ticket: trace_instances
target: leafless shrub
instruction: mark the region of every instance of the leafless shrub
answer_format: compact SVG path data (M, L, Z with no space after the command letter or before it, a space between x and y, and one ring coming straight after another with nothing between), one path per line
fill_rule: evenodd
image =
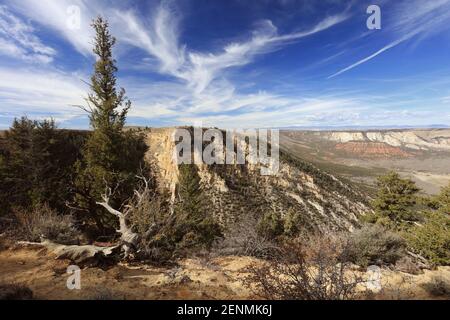
M32 290L27 287L23 285L17 284L0 284L0 300L29 300L33 299L33 294Z
M255 264L248 269L249 275L245 281L246 285L255 289L257 294L268 299L297 300L340 300L353 299L358 296L357 285L365 281L353 271L350 264L342 261L342 255L344 244L339 237L331 236L315 236L308 239L300 239L282 246L277 257L270 261L263 262L261 266Z
M225 234L225 237L215 244L215 249L219 255L229 255L250 256L265 259L269 259L273 257L277 254L279 249L277 244L268 236L261 234L258 230L258 220L250 216L248 216L235 223L231 229Z
M434 276L431 281L423 285L424 289L431 295L435 297L445 297L446 299L450 299L450 279L447 278L447 279L442 276Z
M14 215L19 225L18 231L20 232L20 236L29 241L39 241L42 237L63 244L72 244L77 242L78 238L78 233L74 226L73 216L67 215L59 215L46 204L35 207L34 209L17 208L13 208Z
M398 260L395 265L395 270L396 270L410 274L417 275L423 273L422 269L420 268L418 264L413 258L409 256L405 256Z
M167 196L159 194L150 185L150 181L144 181L139 190L136 190L135 195L128 204L124 210L129 224L131 228L139 237L136 244L137 250L136 254L138 259L155 262L164 263L172 258L174 248L173 247L170 240L171 232L170 226L172 225L174 217L169 211L169 207L167 201Z
M345 255L344 260L352 262L360 266L365 267L372 264L379 265L393 264L405 255L405 241L398 235L378 225L366 225L355 231L349 236L349 240L345 249Z

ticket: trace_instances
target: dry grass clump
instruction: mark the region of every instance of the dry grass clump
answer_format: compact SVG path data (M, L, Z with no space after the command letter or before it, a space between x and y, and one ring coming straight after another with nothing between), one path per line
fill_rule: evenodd
M48 239L63 244L73 244L77 242L79 234L74 225L73 217L69 215L58 215L55 210L44 204L31 209L19 208L17 207L12 210L18 224L17 233L19 237L29 241L39 241L43 238Z
M236 222L233 228L226 232L224 238L216 243L214 249L218 255L226 255L249 256L264 259L269 259L277 255L279 248L275 241L271 237L266 234L262 233L258 229L258 220L250 216L247 216Z
M405 256L406 248L406 244L402 237L392 232L381 226L374 224L370 225L366 225L350 234L348 242L345 251L345 260L366 268L368 265L392 265Z
M363 278L353 271L352 263L342 261L345 243L341 238L333 235L327 236L314 236L309 238L299 239L291 243L282 245L277 257L260 265L253 265L247 270L250 274L245 281L246 285L256 290L256 294L267 299L294 300L344 300L355 299L361 294L357 289L358 284L363 283Z
M431 295L435 297L442 297L448 299L450 299L450 279L442 277L443 276L434 276L430 282L423 285L423 286L427 292Z

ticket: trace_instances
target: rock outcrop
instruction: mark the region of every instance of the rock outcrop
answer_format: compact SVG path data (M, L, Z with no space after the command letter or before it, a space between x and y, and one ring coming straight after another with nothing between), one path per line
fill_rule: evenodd
M280 156L280 170L276 175L262 176L258 165L198 165L198 171L201 178L202 188L207 198L208 208L217 219L225 226L231 225L237 221L244 215L251 213L261 215L271 211L278 212L283 215L292 210L300 214L302 223L307 230L319 230L325 227L344 230L352 230L358 223L358 218L368 212L367 197L351 184L318 169L312 165L283 152ZM147 134L147 142L150 148L145 158L156 168L159 184L171 191L174 198L178 179L178 169L173 160L173 152L175 145L173 141L173 128L150 129Z
M450 151L450 129L432 129L428 130L403 130L381 131L355 131L347 132L343 131L325 132L321 132L320 136L324 139L341 143L351 142L374 142L383 143L395 147L402 147L414 150L433 150Z

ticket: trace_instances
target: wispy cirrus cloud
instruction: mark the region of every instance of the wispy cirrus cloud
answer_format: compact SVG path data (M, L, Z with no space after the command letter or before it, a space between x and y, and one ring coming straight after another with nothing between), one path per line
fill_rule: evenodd
M339 36L355 36L354 10L311 10L305 20L292 20L290 24L283 24L265 16L241 30L234 40L224 40L234 35L229 33L223 38L203 40L202 50L196 50L183 42L190 23L182 10L177 9L178 3L169 1L148 1L144 7L130 1L94 0L25 0L19 1L5 0L9 13L14 12L16 17L27 17L25 25L39 26L49 34L49 39L62 46L68 44L76 50L66 49L69 54L63 57L47 52L49 57L62 58L39 67L33 64L25 64L19 69L0 63L0 104L7 106L9 114L48 114L68 124L83 116L82 112L70 105L81 104L88 88L81 81L89 79L90 67L93 58L91 50L92 42L91 19L100 14L108 18L113 34L119 39L116 52L121 70L119 81L133 102L129 117L131 124L135 119L156 120L168 125L181 125L200 121L209 126L232 127L257 127L306 125L311 124L371 124L375 121L385 122L392 118L399 122L409 123L450 119L445 111L436 116L426 110L429 98L411 95L389 96L384 92L376 98L374 93L356 83L341 87L331 87L322 80L330 73L329 62L346 57L355 49L348 46L338 46L327 30L335 28ZM332 75L336 76L363 64L403 42L412 39L419 40L443 29L447 15L444 9L448 0L438 0L432 3L417 2L418 7L405 14L409 1L397 1L392 9L399 21L384 24L383 35L388 36L387 45ZM73 5L79 5L81 22L79 30L68 28L68 8ZM22 46L10 41L3 43L0 35L0 45L5 55L20 57L17 50ZM86 68L77 73L63 71L78 68L70 61L67 68L63 65L73 54ZM272 68L269 57L265 57L264 66L258 64L262 57L269 54L277 55L277 65ZM295 58L285 60L283 51L295 47ZM25 35L34 37L45 47L51 48L31 29ZM303 64L295 64L296 71L291 65L309 55L315 56ZM307 72L314 64L325 69L321 73ZM415 81L413 91L418 92L419 81ZM264 74L254 77L249 75L249 71ZM297 44L305 40L305 51ZM302 76L304 71L312 81ZM21 37L10 33L13 39ZM302 23L302 29L298 28L297 23ZM29 47L28 54L35 52ZM422 88L423 93L431 88ZM322 54L324 50L331 55Z
M283 34L279 34L277 29L270 20L259 21L248 40L240 42L231 42L215 52L199 52L188 50L186 46L179 44L179 34L178 25L180 18L172 7L162 4L156 11L152 19L153 23L149 25L142 22L134 12L130 11L124 12L116 11L114 15L118 22L128 27L123 29L120 38L129 43L144 50L150 55L158 60L160 66L159 71L186 81L195 94L200 94L216 79L222 76L223 71L230 68L246 65L253 61L256 56L274 51L292 42L327 29L346 20L350 16L345 13L327 17L308 30Z
M386 24L386 32L398 39L392 41L388 44L370 55L348 66L329 76L328 79L333 78L369 61L381 54L412 38L417 37L420 41L434 34L450 28L450 0L436 0L432 1L412 0L414 1L399 2L392 10L393 12L392 17Z
M76 50L85 56L92 55L92 42L93 32L90 26L91 20L102 11L99 2L82 0L41 0L37 1L33 0L23 0L19 1L5 0L9 7L29 18L35 22L59 32ZM78 29L70 25L73 12L69 10L75 6L79 11L80 24Z
M0 104L8 106L8 110L17 114L23 114L31 112L37 113L58 114L69 114L78 115L82 112L71 106L83 103L83 96L85 95L86 87L80 80L80 76L52 70L44 70L36 68L14 68L0 67Z
M52 62L53 58L56 53L56 51L52 48L43 44L41 40L34 34L35 30L31 25L9 11L7 7L3 5L0 5L0 54L10 57L17 58L31 62L44 63L48 63Z

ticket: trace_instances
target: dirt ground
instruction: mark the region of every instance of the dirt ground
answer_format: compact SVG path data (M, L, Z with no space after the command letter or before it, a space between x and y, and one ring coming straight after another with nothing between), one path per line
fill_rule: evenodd
M0 249L0 283L13 283L26 285L32 290L36 299L66 300L79 299L125 299L129 300L144 299L182 300L187 299L228 299L232 300L257 298L252 291L245 287L242 282L246 275L245 268L252 263L258 263L257 259L246 257L223 257L211 259L187 259L180 261L176 267L162 268L145 265L132 265L120 264L104 270L97 268L85 268L81 270L81 290L70 290L65 286L69 276L66 272L67 268L71 263L65 260L57 260L44 249L12 246L12 247ZM374 298L399 299L450 299L448 296L432 297L424 287L435 275L444 278L450 284L450 267L442 267L435 271L425 270L424 274L414 275L386 270L382 272L382 284L389 289Z
M32 290L36 299L66 300L77 299L165 299L170 300L199 299L251 299L254 295L239 282L245 275L242 270L252 262L251 258L230 257L203 261L199 259L188 259L181 261L174 267L163 268L144 265L130 265L120 264L104 270L97 268L81 268L81 290L68 290L66 284L67 280L70 275L66 273L68 266L72 264L66 260L56 260L46 249L32 248L10 248L0 252L0 283L8 284L12 283L26 285Z

